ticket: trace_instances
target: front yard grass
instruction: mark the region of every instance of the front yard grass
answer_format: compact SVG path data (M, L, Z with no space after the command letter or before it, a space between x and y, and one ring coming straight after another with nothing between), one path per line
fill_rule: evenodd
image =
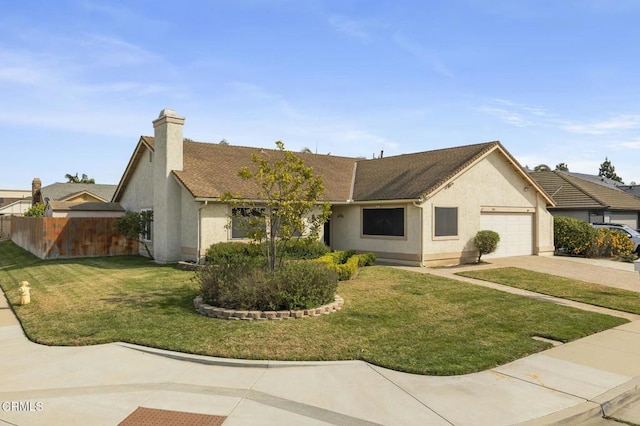
M640 293L632 291L565 278L548 274L535 272L513 267L506 267L493 269L461 272L456 275L479 279L561 298L630 313L640 314Z
M531 338L538 336L566 342L625 323L623 319L560 306L431 275L378 266L364 268L355 279L340 283L338 293L346 300L342 311L321 317L293 320L254 322L215 320L195 313L192 302L199 289L192 273L154 264L144 258L135 256L41 261L10 242L0 242L0 283L30 339L46 345L86 345L120 341L189 353L232 358L281 360L341 360L360 359L392 369L420 374L443 375L464 374L488 369L545 349L551 345ZM19 307L18 283L25 279L31 283L32 304Z

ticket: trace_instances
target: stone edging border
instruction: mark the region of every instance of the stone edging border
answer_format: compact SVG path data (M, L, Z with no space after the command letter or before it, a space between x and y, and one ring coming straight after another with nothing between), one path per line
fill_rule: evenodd
M235 310L216 307L204 303L201 296L197 296L194 300L194 306L197 312L203 315L214 318L230 320L272 320L295 319L314 317L328 314L339 311L345 302L342 297L336 295L334 302L316 308L300 310L270 311L257 311Z

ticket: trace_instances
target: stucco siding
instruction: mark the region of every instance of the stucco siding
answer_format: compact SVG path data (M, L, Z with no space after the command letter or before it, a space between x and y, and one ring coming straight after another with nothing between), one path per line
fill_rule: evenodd
M538 193L537 198L537 204L534 219L534 254L541 255L552 255L555 249L554 244L554 227L553 216L546 208L546 201L542 195Z
M495 151L484 159L457 177L451 185L442 189L423 204L424 229L425 235L423 248L426 259L431 262L438 261L438 253L447 253L447 257L451 257L453 253L458 253L460 258L468 259L475 250L472 239L480 228L480 216L482 211L488 212L523 213L534 214L533 238L534 244L533 252L537 252L541 246L547 247L552 239L552 228L551 217L546 211L544 200L530 185L518 170L499 153ZM435 237L434 211L436 207L456 207L458 211L458 235L451 237Z
M369 251L377 253L383 259L409 260L413 259L418 260L420 249L420 210L412 204L385 204L383 205L339 205L333 206L333 211L331 223L331 234L332 248L336 250L346 250ZM366 236L362 234L362 208L376 208L378 207L386 208L401 207L405 208L405 237Z
M634 229L638 228L638 212L610 212L610 216L609 218L611 223L624 224L629 226Z
M145 147L143 156L132 172L130 180L124 189L120 198L119 202L126 211L130 211L153 210L153 195L154 191L153 182L153 166L151 152ZM154 232L152 223L152 241L145 242L153 255L153 244ZM139 254L148 256L143 244L139 244Z
M639 228L638 212L620 211L595 211L591 212L587 210L552 210L553 216L566 217L570 217L593 223L610 223L625 224L635 229Z
M132 173L130 180L124 189L120 200L119 201L126 211L139 211L143 209L153 209L153 164L150 160L151 156L148 149L144 148L144 153Z
M589 222L589 212L585 210L554 210L553 213L554 216L563 217L569 217ZM602 216L600 214L598 222L602 220Z
M193 197L186 188L181 187L181 212L180 216L181 220L180 225L181 246L182 260L197 260L198 234L198 207L203 204L195 201Z
M201 247L200 254L204 255L211 244L230 240L230 232L226 227L229 222L228 216L230 212L228 204L210 203L201 208L200 212L201 224L200 230L201 236Z

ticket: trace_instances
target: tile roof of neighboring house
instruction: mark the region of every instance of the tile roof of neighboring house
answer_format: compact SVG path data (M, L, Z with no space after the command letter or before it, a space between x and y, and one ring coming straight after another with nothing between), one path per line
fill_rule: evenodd
M84 192L88 193L100 199L107 201L111 201L117 187L116 185L98 184L66 183L56 183L45 186L40 189L41 196L43 201L50 200L63 201Z
M571 172L565 172L571 175L584 180L595 183L600 184L613 189L617 188L621 183L605 177L596 175L587 174Z
M125 211L123 207L119 203L107 202L78 202L56 201L50 201L49 206L52 210L61 211Z
M621 185L618 187L626 192L631 194L637 197L640 197L640 185Z
M576 177L570 173L557 171L547 171L543 172L531 172L530 174L556 202L556 209L596 209L631 210L640 211L640 199L620 189Z

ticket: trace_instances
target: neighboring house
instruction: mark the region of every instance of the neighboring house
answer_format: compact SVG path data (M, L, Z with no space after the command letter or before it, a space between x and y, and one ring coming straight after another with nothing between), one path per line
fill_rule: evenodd
M632 184L634 185L628 185L620 184L618 187L626 192L627 192L637 197L640 197L640 185Z
M27 198L25 199L21 199L15 200L7 204L0 206L0 216L7 215L21 215L25 213L31 206L31 198Z
M332 203L331 219L324 227L321 238L333 248L376 252L379 260L396 263L431 266L473 261L477 256L472 240L478 230L495 229L501 236L500 246L494 256L548 254L553 252L553 220L546 208L555 204L498 141L480 144L369 160L307 153L298 154L315 173L323 176L325 189L323 200ZM171 110L163 110L154 122L154 137L141 136L112 199L131 211L153 210L154 218L152 229L145 236L158 263L199 259L213 242L245 240L231 217L234 208L219 199L225 193L238 194L241 199L256 200L257 188L253 182L241 180L237 174L241 167L250 166L252 153L276 157L281 154L274 150L184 141L182 130L184 119Z
M85 202L110 202L117 187L116 185L98 184L68 183L56 183L42 187L41 182L39 178L35 178L32 182L32 202L35 204L40 202L45 204L50 201Z
M5 215L21 215L31 207L31 191L27 190L0 190L0 216Z
M40 178L34 178L32 182L31 200L33 204L45 203L45 217L119 217L124 216L124 209L118 203L110 203L117 186L104 184L64 183L55 183L42 188Z
M639 229L640 199L632 194L621 189L608 180L594 176L558 171L546 171L544 172L530 172L531 177L554 199L555 206L549 207L549 211L555 216L564 216L577 218L592 223L614 223L625 224L634 229Z
M94 202L72 201L49 201L46 206L45 211L45 217L120 217L124 216L125 212L124 208L118 203L106 202Z

